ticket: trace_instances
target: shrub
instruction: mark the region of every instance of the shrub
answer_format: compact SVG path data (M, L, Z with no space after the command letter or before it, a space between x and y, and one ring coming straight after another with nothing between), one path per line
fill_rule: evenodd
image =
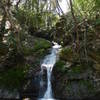
M61 53L60 54L60 58L63 60L68 61L72 61L73 57L73 55L72 48L68 47L70 48L66 48L62 49Z

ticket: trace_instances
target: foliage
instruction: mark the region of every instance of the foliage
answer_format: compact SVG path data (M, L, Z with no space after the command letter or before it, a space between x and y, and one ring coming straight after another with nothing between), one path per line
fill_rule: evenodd
M11 48L16 48L17 47L16 44L16 40L14 36L15 35L11 33L11 34L8 35L7 40L7 45Z
M65 66L64 68L65 62L61 60L58 60L55 65L57 71L64 72L65 72Z
M45 28L54 26L58 18L56 17L58 16L49 11L46 10L48 9L44 9L46 5L47 4L42 1L41 2L37 2L37 0L33 1L34 0L28 0L30 1L26 1L26 3L22 5L21 6L19 10L15 13L15 16L18 20L21 25L25 25L30 28L41 29L45 29ZM31 8L32 6L32 10Z
M100 24L100 18L96 19L94 24L96 25L94 26L99 26Z
M74 4L70 5L71 9L70 11L65 14L63 14L63 12L59 5L59 4L58 0L26 0L23 2L17 5L12 5L11 0L0 0L0 18L2 15L2 20L0 20L0 56L9 53L10 55L11 51L9 51L13 48L15 50L11 59L15 58L14 54L18 55L17 54L18 50L20 51L19 48L22 49L23 52L19 52L22 54L23 53L24 56L34 56L39 57L45 54L46 51L51 47L51 43L46 40L40 38L38 39L35 37L34 41L30 41L34 44L30 45L29 41L27 41L27 37L26 32L29 36L30 33L37 33L37 31L46 30L48 30L47 31L51 29L53 31L52 34L53 39L62 44L65 46L60 53L60 60L56 63L57 69L59 72L66 73L66 62L68 61L72 63L77 61L79 65L76 65L68 69L66 75L72 75L79 74L79 75L84 72L86 67L90 67L88 66L84 67L81 60L86 59L84 60L88 65L89 60L93 60L94 62L95 63L100 62L100 54L99 49L100 45L97 41L99 40L100 43L100 36L98 29L99 31L100 27L100 0L69 0ZM28 65L23 66L19 66L6 70L8 71L2 72L0 74L0 83L1 87L4 83L6 86L13 87L19 87L24 78L29 67ZM2 44L4 38L5 38L4 34L8 33L10 32L6 39L7 41L7 45ZM11 26L9 29L5 29L5 25L6 21L10 22ZM91 88L91 85L87 83L89 82L82 82L84 81L80 82L81 86L83 84L87 85L87 87ZM28 44L24 45L23 41ZM96 52L89 52L93 50ZM32 39L31 37L30 40Z
M8 71L2 72L0 74L0 86L7 87L5 88L11 89L16 88L20 88L24 79L27 72L29 68L28 65L17 65L16 67L6 70Z
M99 0L75 0L74 3L74 9L78 17L79 16L83 18L81 19L86 18L94 18L96 15L98 11L98 7L100 7L98 5L100 4Z
M80 64L80 65L73 66L69 72L68 70L68 74L72 74L72 75L76 74L80 74L84 72L86 68L86 67Z
M73 57L73 55L72 48L68 47L70 48L63 48L61 52L60 53L60 58L63 60L68 61L72 61Z

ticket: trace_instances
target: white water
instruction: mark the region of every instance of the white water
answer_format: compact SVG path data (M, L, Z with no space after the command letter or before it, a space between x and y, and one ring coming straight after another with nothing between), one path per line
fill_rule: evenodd
M61 46L54 42L53 41L54 45L55 46L53 46L50 54L45 57L45 59L44 59L42 64L41 65L41 73L45 68L47 71L47 88L45 93L42 99L38 99L41 100L54 100L52 90L51 79L52 71L53 67L56 62L57 58L57 54L59 51ZM43 79L41 79L40 84L40 86L43 86Z

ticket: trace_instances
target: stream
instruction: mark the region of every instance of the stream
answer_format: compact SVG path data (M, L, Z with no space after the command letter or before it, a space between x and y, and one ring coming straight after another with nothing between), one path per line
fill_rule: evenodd
M44 59L42 64L41 65L41 69L40 74L41 72L40 77L41 75L40 86L40 93L41 95L44 91L44 93L42 97L40 96L38 100L54 100L53 96L53 92L52 88L51 79L52 71L57 59L57 55L61 47L61 46L54 42L53 41L54 47L53 45L50 53L50 54L47 55ZM46 76L47 80L47 87L45 93L44 90L43 91L45 81L43 79L42 72L43 74L44 70L46 70L46 72L47 78Z

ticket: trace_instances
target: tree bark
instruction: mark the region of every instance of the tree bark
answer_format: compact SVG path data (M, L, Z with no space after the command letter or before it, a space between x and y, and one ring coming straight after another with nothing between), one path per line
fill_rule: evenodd
M74 37L75 39L74 43L75 41L75 48L77 51L78 53L79 43L79 39L78 28L77 30L78 23L74 13L73 7L72 0L69 0L70 2L71 11L74 22L75 26L74 27L74 31L76 38Z

